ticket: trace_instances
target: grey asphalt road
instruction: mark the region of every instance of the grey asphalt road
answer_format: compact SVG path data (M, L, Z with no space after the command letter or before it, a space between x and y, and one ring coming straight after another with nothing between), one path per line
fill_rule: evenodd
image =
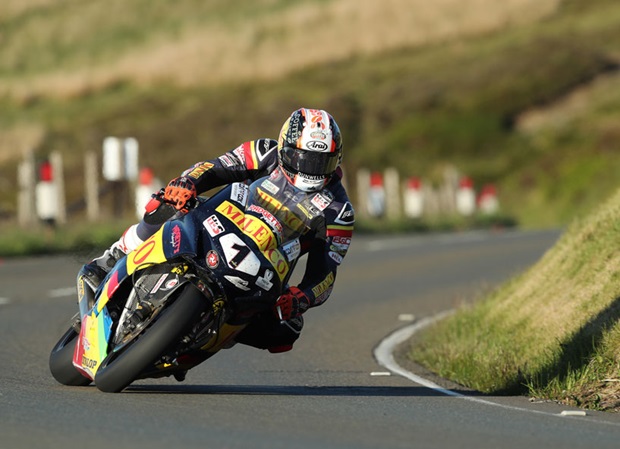
M64 330L75 309L73 282L81 260L70 257L58 257L4 260L0 265L0 449L83 447L93 448L304 448L620 448L620 416L590 411L586 417L559 416L567 407L552 403L531 403L524 397L483 398L496 405L447 396L397 375L371 375L386 371L373 357L373 350L384 337L407 323L398 320L403 313L425 318L474 298L535 262L559 237L556 231L524 232L507 231L400 237L357 237L341 270L333 297L322 307L308 311L305 331L292 352L276 355L237 345L191 371L183 384L172 379L140 380L120 394L103 394L93 387L73 388L58 385L48 372L48 353Z

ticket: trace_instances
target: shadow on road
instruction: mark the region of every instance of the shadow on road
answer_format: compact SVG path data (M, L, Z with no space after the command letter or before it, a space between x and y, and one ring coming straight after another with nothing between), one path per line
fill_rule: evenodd
M406 397L410 396L417 397L447 396L428 388L419 386L403 387L380 387L358 386L288 386L266 385L135 385L127 388L123 393L144 394L185 394L208 395L266 395L289 396L358 397Z

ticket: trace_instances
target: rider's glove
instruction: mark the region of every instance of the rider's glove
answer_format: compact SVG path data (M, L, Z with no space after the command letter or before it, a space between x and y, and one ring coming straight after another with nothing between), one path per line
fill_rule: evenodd
M274 313L282 320L286 321L296 317L304 313L309 307L309 302L307 297L299 288L292 286L287 289L277 300L274 306Z
M170 181L164 191L164 200L168 203L175 207L176 210L181 210L186 207L188 201L196 198L197 194L196 188L194 182L189 178L185 176L181 176Z

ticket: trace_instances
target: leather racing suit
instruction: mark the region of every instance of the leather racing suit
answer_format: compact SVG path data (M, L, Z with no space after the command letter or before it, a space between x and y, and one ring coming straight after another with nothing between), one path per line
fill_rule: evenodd
M323 219L313 220L314 227L300 238L301 254L308 254L305 273L298 287L304 294L304 303L300 305L302 311L318 306L325 302L331 294L336 277L337 269L343 260L351 243L354 221L354 211L341 181L342 172L339 167L327 186L314 194L312 204L322 212ZM272 139L260 139L246 142L215 159L199 162L182 173L194 182L198 195L214 188L235 182L254 181L279 169L277 150L278 142ZM256 319L235 338L238 342L275 352L282 352L292 348L292 343L297 339L303 325L303 320L301 316L291 319L285 327L273 314L263 314ZM163 223L156 218L156 211L147 209L147 213L136 228L137 238L144 240L151 236Z

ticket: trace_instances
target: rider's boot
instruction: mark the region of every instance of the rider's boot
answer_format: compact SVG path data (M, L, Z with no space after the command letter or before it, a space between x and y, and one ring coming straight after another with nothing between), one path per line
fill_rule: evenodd
M293 349L294 342L298 339L304 324L303 318L300 314L300 316L281 322L281 329L278 333L279 335L278 341L275 342L266 349L271 353L278 353L287 352ZM282 329L282 327L286 329Z
M293 349L293 345L299 337L304 324L303 317L301 316L284 321L279 320L270 313L266 314L260 314L255 317L246 328L235 337L236 342L262 349L266 349L271 353L280 353L289 351Z
M78 278L81 276L87 285L95 292L103 280L119 260L142 243L142 241L137 235L136 231L137 225L131 225L125 232L118 241L114 242L109 248L105 250L103 254L82 267Z

